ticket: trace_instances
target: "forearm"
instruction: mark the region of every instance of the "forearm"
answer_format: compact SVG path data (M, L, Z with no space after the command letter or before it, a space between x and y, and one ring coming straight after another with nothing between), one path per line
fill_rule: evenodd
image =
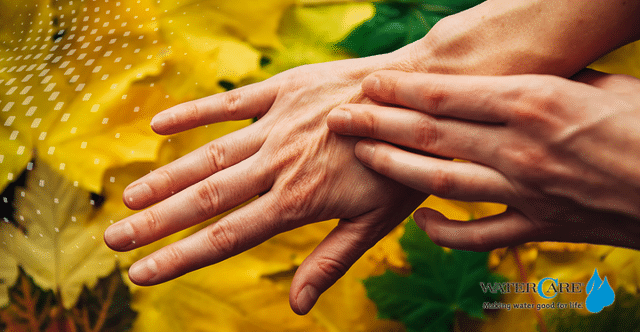
M485 75L530 73L551 74L569 77L601 56L616 48L640 38L640 25L637 20L640 15L640 2L616 0L577 1L567 0L489 0L471 9L448 17L440 22L421 40L414 44L413 57L416 71L458 74L478 74Z

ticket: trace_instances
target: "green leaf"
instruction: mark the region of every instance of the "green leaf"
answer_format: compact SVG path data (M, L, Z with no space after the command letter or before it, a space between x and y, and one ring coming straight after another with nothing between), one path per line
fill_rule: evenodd
M596 332L600 331L607 332L633 332L640 331L640 296L630 294L622 289L619 289L616 293L614 304L595 314L586 315L577 313L575 310L557 310L552 314L547 316L547 326L550 331L562 332L565 331L589 331Z
M409 331L451 331L455 313L461 311L474 318L484 318L482 303L497 301L497 294L484 294L479 286L479 282L492 282L501 281L503 277L491 273L487 267L488 253L469 252L455 250L447 251L433 243L412 219L406 224L404 236L399 241L407 256L407 261L412 265L412 273L406 277L387 270L383 275L369 278L364 281L368 296L376 303L381 318L403 321Z
M379 2L374 4L376 13L372 18L351 32L338 46L357 56L362 57L391 52L420 39L441 19L447 16L472 7L484 1L482 0L425 0L421 1L411 0L397 0L395 1Z

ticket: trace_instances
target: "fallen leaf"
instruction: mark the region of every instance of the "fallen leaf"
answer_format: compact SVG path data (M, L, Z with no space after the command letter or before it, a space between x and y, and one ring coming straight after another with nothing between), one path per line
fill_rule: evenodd
M65 309L73 306L84 285L93 286L99 277L106 275L113 269L116 259L113 253L103 243L102 234L106 225L104 220L89 220L92 210L89 192L77 187L56 173L45 163L37 162L35 168L28 174L26 188L19 190L16 200L16 221L23 229L4 223L0 235L0 248L6 252L8 257L23 268L41 288L48 290L54 290L61 299ZM2 275L10 275L15 267L3 265Z
M456 312L463 312L473 318L484 318L483 303L496 300L496 294L483 293L477 283L482 282L500 281L502 277L492 274L487 267L488 253L478 253L453 250L447 251L431 242L428 237L413 221L406 224L405 233L400 241L407 254L407 259L413 268L411 274L404 276L388 271L384 275L368 278L365 282L368 296L373 299L378 308L380 317L402 321L409 331L450 331L453 325Z

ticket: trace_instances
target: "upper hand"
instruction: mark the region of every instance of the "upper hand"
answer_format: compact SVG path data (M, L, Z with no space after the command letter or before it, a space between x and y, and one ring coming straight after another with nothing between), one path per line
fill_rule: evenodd
M124 201L131 209L149 208L111 226L105 233L105 242L114 250L129 250L145 245L234 208L260 195L254 200L191 236L167 246L135 263L129 270L131 280L137 284L148 285L164 282L188 272L220 261L249 249L275 235L309 223L336 218L342 219L338 225L313 252L298 269L291 287L291 306L298 313L305 313L313 306L319 295L344 274L359 257L405 218L425 199L426 195L391 180L363 166L352 153L358 139L332 134L326 126L326 116L333 107L347 102L367 102L361 91L361 80L390 56L298 67L263 82L180 105L158 114L152 121L152 128L159 134L171 134L209 123L258 117L258 121L247 127L216 140L132 183L124 192Z
M463 162L444 160L404 150L379 141L366 140L357 144L355 153L362 162L380 173L414 188L446 198L470 201L489 201L507 204L510 208L503 214L471 222L451 222L436 212L425 209L415 212L415 219L437 243L449 247L483 250L531 241L557 241L598 243L640 248L640 172L640 80L625 76L605 74L587 70L580 73L572 81L558 77L529 75L505 77L478 77L419 74L385 71L373 74L364 81L363 89L373 100L410 108L387 107L371 105L343 105L331 112L328 118L328 127L339 133L373 138L431 154L471 161Z

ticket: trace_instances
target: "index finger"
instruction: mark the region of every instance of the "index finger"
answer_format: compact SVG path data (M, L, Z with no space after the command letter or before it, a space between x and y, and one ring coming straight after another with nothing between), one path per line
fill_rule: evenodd
M257 83L243 87L174 106L157 114L151 121L152 129L157 133L163 135L173 134L200 126L218 122L247 119L261 116L268 111L276 98L279 87L278 81L269 80Z
M410 73L398 71L380 71L367 76L362 84L363 91L374 100L407 107L433 115L450 117L468 120L495 123L506 123L511 117L513 110L523 106L530 87L535 83L545 84L536 75L520 76L474 76Z

